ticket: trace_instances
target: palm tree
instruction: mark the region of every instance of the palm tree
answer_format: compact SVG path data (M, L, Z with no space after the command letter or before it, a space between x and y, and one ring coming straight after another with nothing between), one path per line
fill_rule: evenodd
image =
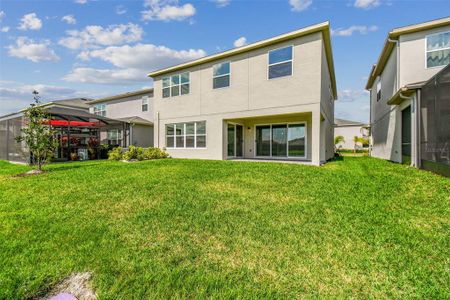
M335 152L338 152L338 144L346 142L345 141L345 140L343 136L339 135L340 136L335 136L334 138Z

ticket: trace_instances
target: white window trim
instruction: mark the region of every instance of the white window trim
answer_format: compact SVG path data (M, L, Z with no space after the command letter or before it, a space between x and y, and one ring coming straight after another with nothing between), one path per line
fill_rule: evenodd
M197 136L204 136L205 138L205 146L206 144L207 139L206 126L206 121L193 121L191 122L173 123L169 123L165 124L165 139L166 149L176 150L179 149L207 149L207 146L203 147L201 147L197 146ZM197 123L202 123L200 122L205 122L205 134L197 134ZM186 147L186 137L189 136L194 136L194 147ZM194 123L194 134L187 134L186 131L186 124L188 123ZM183 136L183 147L177 147L176 142L176 137L178 136ZM183 135L177 135L176 132L177 125L183 124ZM167 132L167 125L173 125L174 127L174 134L172 135L168 135ZM174 147L168 147L167 144L167 138L169 137L173 138L173 142Z
M109 129L107 132L107 140L110 141L115 141L115 144L121 145L122 143L123 138L123 134L122 130L118 129ZM115 132L116 134L116 139L114 140L109 138L110 131L111 132ZM119 133L120 131L120 135Z
M307 158L308 144L308 139L307 122L305 121L302 121L298 122L289 122L273 123L269 123L255 124L254 127L254 157L257 158L281 159L296 159L303 160ZM303 156L289 156L289 142L287 139L286 148L287 152L287 156L275 156L277 157L272 156L272 126L275 125L287 125L287 128L289 128L289 125L296 125L299 124L303 124L305 129L305 155ZM258 156L257 154L256 129L257 126L270 126L270 155L268 156Z
M106 108L106 104L104 103L100 104L95 104L94 107L94 115L96 115L106 117L106 113L107 109ZM100 107L101 107L101 109L97 108Z
M445 50L449 50L450 48L450 47L436 49L432 50L428 50L427 47L428 41L428 37L432 37L431 36L443 34L450 33L450 31L444 31L446 32L442 32L430 34L425 36L425 57L424 61L425 69L429 69L442 68L446 66L447 65L445 65L430 67L427 66L427 54L430 52L440 51Z
M149 97L147 96L143 96L141 99L141 108L142 112L146 112L148 111L149 107ZM144 111L144 105L148 106L146 107L148 108Z
M213 70L213 79L212 86L213 90L217 90L221 89L228 88L231 86L231 61L223 61L225 62L218 63L213 65L212 72ZM214 73L214 66L222 64L224 64L227 63L229 64L229 73L215 76ZM214 80L215 78L226 77L224 76L229 76L229 85L224 87L214 88Z
M288 77L292 77L294 73L294 45L286 45L275 49L269 50L267 53L267 80L272 80L284 78ZM291 74L289 75L278 77L273 78L269 78L269 72L270 66L278 65L279 64L285 63L287 62L291 62ZM284 48L287 48L290 47L292 48L292 56L291 60L286 60L284 61L271 64L270 63L270 53Z
M189 71L186 72L185 72L174 74L169 76L165 76L161 78L161 98L164 99L189 95L191 92L191 76ZM181 94L181 86L186 84L189 84L189 92L186 94ZM187 73L189 78L189 81L186 83L181 83L181 75ZM172 96L172 87L175 87L173 86L178 86L179 88L179 94L176 96ZM177 85L172 85L172 79L171 81L172 76L179 76L179 84ZM168 87L164 87L163 85L163 81L165 78L169 78L169 81L170 83ZM165 88L169 88L169 97L163 97L163 91Z

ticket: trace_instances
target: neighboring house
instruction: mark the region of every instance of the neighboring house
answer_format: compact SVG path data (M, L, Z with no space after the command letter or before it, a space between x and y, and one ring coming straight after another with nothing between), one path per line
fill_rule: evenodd
M397 28L389 32L377 64L373 65L366 87L370 92L371 111L370 109L372 156L398 162L407 163L420 168L423 164L425 152L435 152L432 156L436 158L438 151L440 162L447 164L450 159L448 152L442 152L441 148L445 147L445 137L435 145L431 145L423 135L421 128L428 125L424 123L426 117L428 122L447 110L446 116L441 117L442 122L435 128L447 133L447 143L450 130L448 122L448 108L441 107L442 111L433 112L424 110L421 101L424 97L424 93L431 93L441 88L441 104L448 102L448 89L445 90L444 86L448 87L448 83L444 83L444 77L439 75L450 62L450 17L446 18L409 26ZM425 91L423 87L429 81L436 81L436 78L442 78L441 84Z
M102 143L121 146L130 145L145 147L151 147L154 145L153 138L153 88L131 92L94 100L87 103L90 105L90 112L94 114L126 122L129 125L125 128L119 127L115 128L111 128L106 132L101 135Z
M344 136L344 142L339 143L336 147L343 150L348 150L350 149L354 151L355 147L354 136L360 137L369 138L369 128L368 124L364 124L364 123L347 120L335 118L335 122L334 131L334 136ZM358 144L357 147L362 147L362 145Z
M336 85L330 37L329 21L227 51L150 73L154 80L154 99L155 146L167 149L172 157L214 159L249 158L304 160L317 165L333 157L334 153L333 137L334 103L336 96Z
M92 99L78 98L74 99L56 100L43 104L51 118L44 121L55 130L55 139L58 141L53 160L86 159L92 159L99 158L101 150L99 138L102 131L106 131L111 127L127 127L125 122L91 114L89 112L89 106L87 102ZM20 136L22 127L26 126L26 122L23 110L0 117L0 159L26 162L30 159L30 155L27 150L24 143L16 143L16 137Z

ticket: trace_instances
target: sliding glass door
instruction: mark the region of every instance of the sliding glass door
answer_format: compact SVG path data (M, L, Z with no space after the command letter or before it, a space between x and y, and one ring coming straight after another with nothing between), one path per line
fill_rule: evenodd
M229 123L228 125L227 132L227 141L228 139L227 146L227 153L228 157L242 157L243 155L243 126L239 124L233 124Z
M285 157L293 157L302 158L306 157L306 125L302 122L297 124L281 124L257 125L255 129L256 131L256 156L263 157L272 157L276 158Z

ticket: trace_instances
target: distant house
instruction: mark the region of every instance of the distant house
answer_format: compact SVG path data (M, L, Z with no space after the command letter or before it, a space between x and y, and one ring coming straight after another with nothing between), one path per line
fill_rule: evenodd
M87 102L90 113L101 116L122 121L128 124L127 128L117 127L109 128L107 132L102 133L101 138L102 142L106 144L122 146L127 145L133 145L143 147L152 147L154 144L153 134L154 128L153 119L154 115L153 106L153 89L151 88L106 97Z
M154 118L155 146L166 148L171 156L183 158L226 159L248 158L255 159L277 159L302 160L318 165L334 156L333 134L334 114L334 102L336 98L336 84L331 44L329 23L325 22L220 53L178 65L155 71L149 74L154 80Z
M350 150L348 149L354 150L355 148L354 136L360 137L369 138L369 125L365 123L335 118L335 122L334 131L334 136L344 136L344 142L339 143L336 147L343 150ZM357 147L362 147L363 145L358 144Z
M377 63L372 67L366 87L370 92L370 116L372 145L371 156L431 169L446 169L450 175L450 153L449 149L450 141L449 78L450 69L445 67L450 63L450 17L394 29L389 32Z

